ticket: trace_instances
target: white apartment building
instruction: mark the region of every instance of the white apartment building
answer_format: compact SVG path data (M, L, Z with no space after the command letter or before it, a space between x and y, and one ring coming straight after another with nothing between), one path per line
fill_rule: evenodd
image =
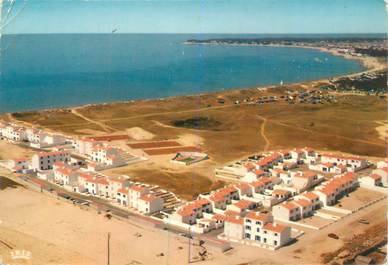
M41 152L33 155L31 161L31 165L32 169L37 171L44 170L49 170L53 169L53 167L54 163L59 162L63 162L67 163L71 160L70 153L66 151L58 151L54 152Z
M84 138L82 139L76 140L74 143L74 147L76 152L82 155L90 156L92 154L93 148L100 142L93 140L95 139Z
M227 239L242 240L249 242L253 245L264 247L271 247L276 249L286 244L290 241L291 237L291 228L279 224L273 223L273 218L271 214L266 213L252 212L252 211L247 214L245 218L237 216L235 217L226 217L224 224L224 235Z
M273 223L273 218L271 214L267 213L267 214L256 212L249 212L244 220L245 239L255 240L258 243L274 247L278 247L282 246L286 244L290 241L291 235L291 228L279 224Z
M329 154L324 154L322 155L321 156L321 163L331 163L335 165L343 165L347 167L347 170L352 172L360 170L367 167L368 165L368 161L359 157L349 156L350 157L345 156L341 156Z
M53 169L54 175L54 180L58 183L65 186L73 186L78 184L78 173L76 172L72 169L68 167L54 167L54 171Z
M122 176L118 176L120 177L113 177L108 179L109 185L109 196L114 199L115 199L117 195L119 190L122 189L126 188L130 186L130 181L129 179Z
M145 194L147 195L142 195L138 200L138 206L137 210L142 213L147 214L151 214L162 210L164 206L164 201L162 198L154 196L155 195L149 194Z
M134 185L130 187L129 188L129 207L131 207L137 209L139 208L138 203L139 198L142 196L150 193L150 189L147 187L139 185Z
M2 137L12 141L18 142L27 140L27 137L25 128L15 125L7 125L2 128L0 128Z

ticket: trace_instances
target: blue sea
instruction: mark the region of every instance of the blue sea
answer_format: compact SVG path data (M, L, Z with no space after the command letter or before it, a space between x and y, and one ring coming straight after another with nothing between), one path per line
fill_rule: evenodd
M155 98L199 93L229 89L284 83L290 83L323 78L352 73L362 70L362 66L356 61L349 60L312 49L267 47L192 45L182 44L186 39L200 39L234 37L247 37L258 38L266 35L231 35L149 34L27 34L25 35L2 35L1 40L0 69L0 112L11 112L73 106L91 103L98 103L136 99Z

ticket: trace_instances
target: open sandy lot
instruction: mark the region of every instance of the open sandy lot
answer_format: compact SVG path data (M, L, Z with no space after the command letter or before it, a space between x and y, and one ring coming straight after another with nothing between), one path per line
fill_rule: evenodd
M43 265L50 264L74 264L85 265L105 264L107 255L107 234L111 232L111 264L187 264L188 252L187 239L178 236L168 231L160 230L142 223L135 223L113 219L109 220L91 210L87 211L67 203L37 192L18 187L14 189L10 188L0 191L0 221L0 240L16 249L23 249L32 252L31 264ZM329 230L325 229L318 231L307 232L304 236L300 237L296 243L275 252L263 249L236 245L234 249L223 254L212 247L207 248L210 254L209 260L197 264L229 264L234 265L246 263L255 264L269 263L276 264L316 264L321 262L321 253L334 251L342 246L343 240L363 231L366 226L357 222L358 218L366 218L371 222L370 226L379 223L385 223L386 201L381 201L365 209L330 226ZM9 261L10 249L0 242L0 253L6 262ZM329 231L339 235L341 239L335 240L327 237ZM192 246L192 257L196 256L199 249ZM135 233L140 233L142 237L137 237ZM351 224L352 230L346 229Z
M385 194L379 192L360 187L360 188L349 194L349 197L344 197L341 199L339 201L335 206L335 207L339 207L339 205L341 205L340 209L341 208L352 210L356 209L372 201L382 197L387 194Z
M34 152L33 151L33 150L22 147L15 144L10 143L4 140L0 140L0 160L5 159L14 159L23 158L23 157L27 158L31 157Z

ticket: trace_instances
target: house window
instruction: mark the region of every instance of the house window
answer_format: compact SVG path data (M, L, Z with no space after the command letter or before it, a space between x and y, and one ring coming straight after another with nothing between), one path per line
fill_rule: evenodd
M276 236L279 234L275 233L273 234Z
M266 243L267 243L267 239L265 238L263 238L263 242Z
M264 234L267 234L267 232L268 231L264 230Z
M261 237L256 235L255 238L256 241L261 241Z
M251 223L251 220L249 219L246 220L247 223Z
M277 245L277 241L275 239L274 243L275 247Z
M257 232L260 232L260 228L257 228Z
M244 228L247 230L251 230L251 226L248 226L248 225Z
M261 225L261 222L260 221L256 221L256 225Z
M248 233L247 234L246 232L245 237L249 239L251 238L251 235Z

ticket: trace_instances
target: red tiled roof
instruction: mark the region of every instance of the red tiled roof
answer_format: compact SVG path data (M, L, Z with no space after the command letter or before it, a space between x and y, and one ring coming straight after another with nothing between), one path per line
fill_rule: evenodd
M236 211L230 210L226 210L224 213L225 216L240 216L240 213Z
M59 168L57 169L56 170L56 171L63 175L67 175L68 176L72 174L73 173L74 173L72 169L68 168Z
M319 196L312 192L308 192L301 195L311 200L314 200L319 198Z
M90 174L85 172L83 172L79 173L79 175L80 177L85 179L88 180L93 178L94 177Z
M264 229L274 232L280 233L284 231L287 227L279 224L273 223L268 223L264 225Z
M252 164L252 163L248 163L243 166L248 169L250 171L255 169L256 168L255 165Z
M116 182L122 184L123 184L129 181L129 179L127 178L121 177L117 177L113 178L113 177L108 180L111 182Z
M200 199L195 200L191 203L195 208L199 208L204 206L205 205L210 204L210 201L206 199L202 198Z
M258 176L266 174L266 172L262 170L259 169L255 171L255 174Z
M262 177L258 180L261 181L265 184L273 183L272 182L272 180L268 177Z
M376 174L372 174L369 176L375 180L381 180L382 178L380 175Z
M133 185L135 186L130 186L132 187L128 188L134 191L139 192L145 189L145 187L140 185Z
M281 204L281 206L289 210L292 210L298 208L298 206L291 202L288 202Z
M97 178L97 181L95 181L99 184L105 185L109 185L109 183L107 179L103 177L101 178Z
M119 192L123 194L127 194L128 192L128 188L122 188L118 189L118 193Z
M238 216L237 217L227 216L225 220L225 222L234 223L234 224L243 225L243 218L242 218Z
M265 186L265 183L259 180L257 181L255 181L248 184L251 185L253 187L261 187Z
M235 206L241 209L245 209L249 208L252 204L254 204L253 202L245 200L241 200L233 204Z
M210 199L210 200L214 202L218 202L225 201L226 199L225 197L220 194L214 194L208 198Z
M268 213L263 213L251 211L247 213L246 218L252 219L255 220L264 222L268 220L270 216L270 214Z
M159 197L157 197L151 194L146 194L148 195L144 195L139 198L144 201L151 202L159 199Z
M214 214L212 217L212 219L223 221L227 220L226 219L226 216L219 214Z
M291 193L290 191L286 190L278 189L274 189L276 190L273 190L272 194L275 195L290 195Z
M250 189L250 187L248 183L242 182L240 183L239 183L233 186L236 188L241 190L245 190Z
M184 206L186 207L184 207L176 212L178 213L178 214L182 216L190 216L194 214L193 209L190 207Z
M305 207L312 206L312 203L309 201L305 199L301 199L293 201L300 206Z

